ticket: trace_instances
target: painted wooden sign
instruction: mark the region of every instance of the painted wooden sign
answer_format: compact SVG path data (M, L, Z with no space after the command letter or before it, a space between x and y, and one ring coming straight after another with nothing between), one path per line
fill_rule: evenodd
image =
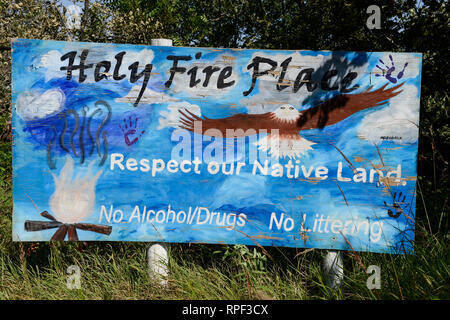
M12 90L14 139L13 153L14 191L13 239L18 241L75 240L197 242L338 249L380 252L412 252L414 235L416 162L417 155L421 66L421 54L413 53L243 50L229 49L165 47L28 40L13 40Z

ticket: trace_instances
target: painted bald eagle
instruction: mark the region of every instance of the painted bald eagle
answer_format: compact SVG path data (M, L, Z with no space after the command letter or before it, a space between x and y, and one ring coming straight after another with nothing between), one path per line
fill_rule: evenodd
M301 111L286 103L274 111L261 114L236 114L230 117L217 119L211 119L204 116L202 118L185 109L184 112L179 110L181 115L179 127L203 135L218 137L229 137L230 133L235 137L242 137L265 132L269 134L256 142L258 148L268 152L275 157L287 157L292 158L299 157L309 151L315 143L300 137L299 131L321 128L338 123L357 112L386 104L389 99L399 94L403 90L395 91L401 87L403 83L385 90L387 83L376 90L370 91L372 87L363 92L355 94L340 94L314 107Z

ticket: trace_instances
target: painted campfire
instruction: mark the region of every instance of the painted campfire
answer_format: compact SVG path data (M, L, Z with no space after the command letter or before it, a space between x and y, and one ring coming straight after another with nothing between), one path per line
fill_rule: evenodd
M62 168L59 177L52 173L55 185L55 190L50 199L50 208L53 215L46 211L41 212L40 215L51 221L25 221L25 231L37 231L58 228L50 240L59 241L63 241L68 234L68 241L78 241L77 229L109 235L113 227L86 223L81 222L87 219L94 209L95 201L95 189L97 181L102 171L98 171L95 175L92 175L92 163L89 165L87 173L81 178L79 174L72 180L73 175L74 163L72 157L67 157L64 167Z

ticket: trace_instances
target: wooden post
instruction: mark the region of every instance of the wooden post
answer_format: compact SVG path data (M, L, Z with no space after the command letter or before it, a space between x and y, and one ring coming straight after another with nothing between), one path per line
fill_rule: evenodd
M325 257L323 261L323 270L326 280L326 285L330 288L334 290L338 289L342 282L344 273L343 270L343 255L342 251L329 251Z
M168 252L170 245L166 243L154 243L148 248L147 255L147 259L149 271L150 278L162 286L167 286L168 266ZM172 46L172 39L151 39L151 46Z

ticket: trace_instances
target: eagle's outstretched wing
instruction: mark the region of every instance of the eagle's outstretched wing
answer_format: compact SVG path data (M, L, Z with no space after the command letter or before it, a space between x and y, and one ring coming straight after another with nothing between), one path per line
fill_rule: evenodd
M223 137L227 135L226 129L234 130L237 137L252 135L258 133L262 130L269 132L274 129L278 129L281 135L288 135L297 134L301 130L315 129L334 124L345 119L355 113L362 110L382 105L388 102L388 100L403 91L395 91L403 85L403 83L385 90L387 84L374 91L368 91L372 88L370 86L367 91L355 94L342 94L330 99L319 105L302 111L300 111L301 115L297 122L279 121L271 111L263 114L237 114L230 117L217 119L202 118L185 109L185 112L178 110L182 116L180 119L180 128L201 134L212 136L218 136Z
M402 90L393 92L403 86L403 83L385 90L386 84L378 89L370 92L371 86L366 91L356 94L341 94L324 102L317 106L301 111L302 115L298 121L299 130L304 130L320 128L334 124L345 119L355 113L366 109L382 105L387 103L389 99L397 95L402 92Z

